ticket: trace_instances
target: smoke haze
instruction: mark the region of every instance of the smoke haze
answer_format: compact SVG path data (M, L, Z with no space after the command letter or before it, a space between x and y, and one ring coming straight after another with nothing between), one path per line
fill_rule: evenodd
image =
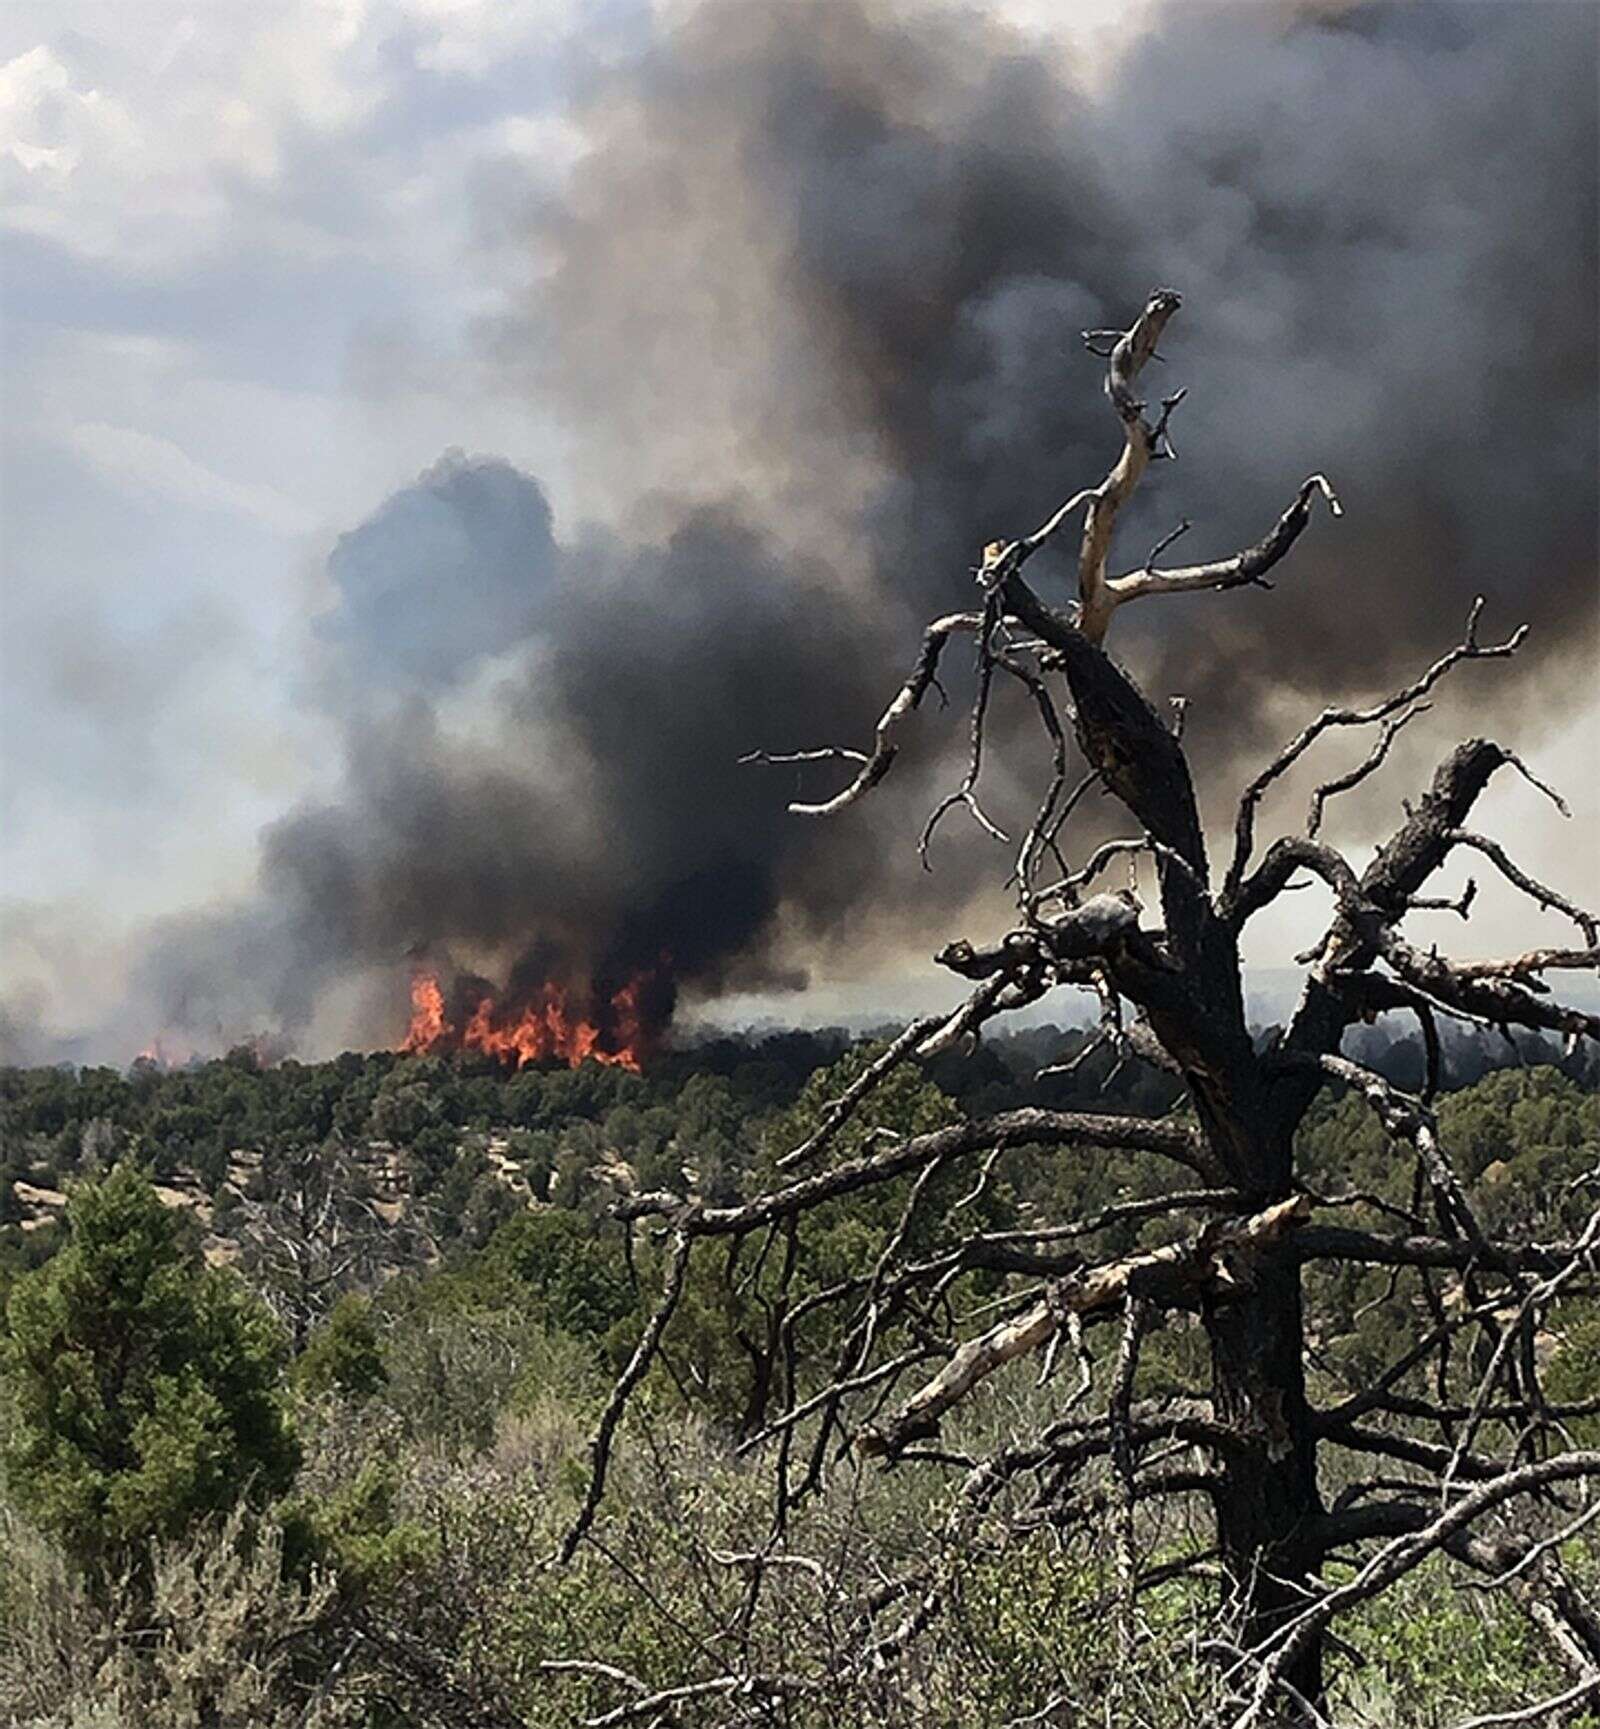
M1316 519L1279 573L1277 589L1147 603L1121 614L1112 644L1155 696L1186 694L1192 755L1211 799L1322 701L1370 695L1415 672L1453 642L1474 594L1491 597L1485 636L1535 626L1516 671L1468 668L1471 725L1537 733L1529 692L1558 708L1594 655L1597 552L1596 16L1580 6L1173 7L1092 86L1059 51L975 13L844 0L770 7L707 0L631 54L591 65L567 115L581 146L561 190L495 181L479 219L517 244L478 339L498 386L563 428L573 519L555 520L541 481L498 458L448 455L338 541L304 701L337 720L345 744L336 784L264 831L256 895L154 931L134 973L144 1023L210 1041L272 1025L305 1044L393 1040L404 1023L404 975L420 959L503 978L517 965L606 982L668 954L677 980L699 996L790 987L851 954L933 946L952 918L996 907L997 851L950 821L929 878L914 857L921 817L963 749L964 650L954 651L949 715L926 709L892 780L851 816L820 826L785 816L796 772L737 766L747 749L864 743L929 617L971 601L970 567L985 540L1025 532L1110 464L1119 436L1079 330L1128 323L1156 283L1183 291L1157 385L1190 388L1172 428L1182 460L1153 469L1118 533L1121 569L1187 516L1184 562L1222 555L1260 536L1311 470L1330 473L1348 514ZM995 807L1023 821L1047 759L1021 713L1000 713ZM1068 594L1065 560L1032 567L1051 598ZM801 784L825 796L841 769L820 765Z

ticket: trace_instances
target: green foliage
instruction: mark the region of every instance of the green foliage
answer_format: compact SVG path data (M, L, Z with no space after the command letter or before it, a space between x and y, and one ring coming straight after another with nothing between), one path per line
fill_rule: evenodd
M281 1511L289 1570L296 1576L309 1576L319 1568L338 1581L347 1603L363 1603L394 1589L403 1576L426 1567L438 1555L438 1537L413 1518L404 1517L399 1502L403 1471L394 1457L367 1457L355 1466L353 1475L334 1483L324 1495L291 1497Z
M482 1449L492 1438L497 1415L519 1380L534 1331L525 1317L503 1311L474 1309L457 1313L428 1301L417 1305L392 1330L387 1361L389 1381L384 1398L408 1437L428 1443L450 1456Z
M509 1308L582 1339L600 1341L637 1307L637 1298L628 1277L619 1241L614 1234L601 1235L571 1212L543 1209L522 1211L499 1227L483 1252L458 1277L458 1293L490 1307Z
M314 1332L294 1367L295 1382L303 1392L313 1395L336 1392L357 1403L371 1397L387 1383L388 1376L370 1299L352 1292L341 1298Z
M1440 1136L1463 1179L1472 1187L1486 1228L1510 1232L1580 1225L1587 1212L1585 1195L1564 1185L1594 1166L1600 1155L1600 1093L1586 1089L1551 1065L1501 1070L1437 1101ZM1324 1095L1309 1113L1296 1144L1302 1167L1313 1186L1331 1182L1341 1188L1370 1190L1400 1202L1408 1198L1411 1167L1388 1140L1372 1111L1353 1094Z
M1503 1070L1441 1100L1439 1108L1440 1134L1465 1179L1474 1184L1485 1228L1495 1234L1566 1234L1582 1226L1594 1197L1572 1183L1600 1162L1600 1093L1586 1090L1551 1066Z
M0 1313L15 1281L22 1275L47 1263L65 1238L64 1226L56 1220L45 1220L35 1230L24 1230L15 1225L0 1227Z
M1442 1726L1455 1723L1462 1714L1559 1691L1563 1684L1533 1626L1504 1594L1456 1590L1448 1561L1431 1560L1381 1598L1363 1607L1341 1625L1341 1632L1368 1660L1365 1668L1345 1674L1339 1689L1356 1725L1387 1729L1392 1725Z
M1052 1720L1173 1728L1209 1716L1218 1669L1196 1651L1216 1604L1204 1574L1145 1592L1135 1694L1108 1613L1117 1589L1104 1529L1079 1542L1045 1529L1001 1542L998 1523L948 1541L961 1472L840 1468L795 1508L760 1592L733 1560L770 1533L772 1446L741 1455L737 1442L775 1414L769 1363L787 1245L783 1233L697 1251L659 1363L630 1401L592 1541L563 1570L546 1567L589 1477L585 1447L615 1371L659 1292L665 1245L641 1230L630 1265L606 1208L619 1183L735 1200L775 1181L775 1161L819 1127L829 1104L884 1047L800 1036L670 1053L645 1077L604 1069L507 1072L486 1061L351 1055L329 1064L262 1064L248 1051L186 1070L0 1072L0 1256L0 1294L15 1285L5 1356L10 1483L0 1482L0 1698L39 1727L338 1724L352 1729L512 1720L543 1729L614 1709L628 1696L603 1675L540 1675L541 1659L592 1655L664 1687L702 1675L747 1611L755 1666L817 1679L818 1694L785 1708L795 1729L988 1726L1063 1700ZM381 1131L423 1192L404 1204L430 1234L429 1263L342 1299L313 1331L292 1373L305 1461L291 1486L280 1332L230 1274L202 1268L194 1228L126 1168L74 1189L71 1224L21 1230L14 1186L135 1155L159 1171L210 1173L236 1147L262 1154L259 1191L216 1210L214 1226L241 1230L296 1150L336 1134L355 1148ZM1338 1729L1445 1725L1558 1688L1509 1593L1462 1593L1433 1565L1339 1628L1368 1662L1332 1661ZM1171 1171L1148 1159L1017 1147L993 1162L981 1187L972 1159L932 1173L909 1216L910 1179L818 1209L799 1223L789 1301L871 1272L897 1230L910 1258L941 1253L956 1230L1027 1228L1170 1187ZM1594 1201L1579 1179L1600 1161L1600 1100L1554 1066L1496 1073L1438 1103L1445 1137L1491 1230L1567 1236ZM1372 1383L1430 1315L1415 1275L1317 1264L1306 1270L1312 1397L1323 1406ZM1001 1046L932 1069L900 1068L823 1156L828 1164L1025 1096L1027 1067ZM1307 1121L1299 1150L1312 1185L1411 1201L1411 1168L1358 1100L1328 1093ZM910 1578L935 1554L961 1563L914 1652L873 1674L832 1672L833 1641L884 1582ZM1002 1372L944 1425L952 1459L1014 1443L1059 1417L1078 1374L1069 1359L1043 1388L1031 1363ZM1600 1309L1576 1295L1538 1342L1547 1396L1559 1404L1600 1397ZM1211 1367L1200 1318L1171 1314L1146 1339L1136 1391L1141 1399L1205 1390ZM798 1325L794 1374L802 1396L829 1376L843 1342L831 1310ZM1154 1219L1068 1240L1064 1251L1097 1260L1170 1237L1174 1224ZM1146 1556L1157 1563L1210 1540L1205 1518L1150 1527ZM971 1272L951 1292L959 1309L1024 1287ZM1086 1334L1097 1397L1110 1381L1115 1328ZM1043 1031L1024 1040L1029 1063L1050 1061L1073 1042ZM1091 1062L1069 1085L1112 1083L1107 1109L1137 1096ZM1592 1590L1593 1538L1584 1532L1563 1559ZM1323 1449L1324 1498L1334 1504L1347 1460ZM1476 1364L1463 1349L1448 1394L1469 1397ZM884 1356L916 1339L885 1310ZM380 1168L371 1178L386 1221L399 1203ZM158 1643L126 1637L150 1625L153 1591L166 1631ZM1567 1432L1591 1445L1600 1419L1577 1418ZM221 1514L247 1482L260 1505Z
M868 1104L834 1137L831 1156L837 1160L861 1155L885 1130L902 1135L923 1133L957 1120L960 1114L951 1098L911 1063L901 1063L872 1092ZM763 1137L774 1157L802 1143L820 1128L833 1101L885 1052L886 1045L876 1042L856 1046L827 1067L817 1069L808 1079L791 1107L775 1119Z
M18 1279L8 1301L2 1364L15 1415L4 1449L12 1490L41 1526L60 1534L78 1558L96 1567L115 1562L150 1537L175 1537L203 1515L230 1507L245 1492L260 1498L283 1489L293 1472L296 1454L280 1391L285 1344L277 1322L231 1273L205 1268L191 1234L160 1202L147 1179L127 1164L102 1179L79 1185L70 1197L67 1244L47 1265Z

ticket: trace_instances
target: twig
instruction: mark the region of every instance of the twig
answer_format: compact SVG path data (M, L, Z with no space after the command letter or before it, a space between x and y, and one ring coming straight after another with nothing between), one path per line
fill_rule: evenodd
M589 1448L591 1466L590 1477L582 1506L563 1539L556 1558L561 1565L569 1562L592 1523L602 1497L614 1435L632 1391L648 1370L681 1294L690 1251L690 1237L681 1227L675 1236L663 1294L627 1364L613 1388Z
M1346 773L1317 787L1311 800L1306 831L1308 837L1315 838L1319 831L1325 807L1329 799L1358 785L1381 766L1396 736L1411 721L1430 710L1431 704L1419 703L1389 719L1383 726L1379 737L1368 756L1358 765Z
M844 760L862 763L859 774L839 793L822 803L791 802L787 808L791 814L810 817L830 817L858 802L889 773L898 750L894 739L903 722L918 706L929 687L935 683L939 659L950 635L983 629L984 614L954 613L935 621L927 628L919 655L910 675L880 717L870 754L842 747L823 747L817 750L774 754L763 751L748 752L740 762L783 762L825 760Z
M1488 647L1478 645L1476 632L1485 602L1480 595L1471 608L1463 640L1432 664L1415 682L1366 709L1328 707L1289 742L1245 788L1236 818L1234 854L1223 885L1224 900L1235 897L1252 853L1255 811L1266 792L1329 728L1374 724L1418 701L1462 660L1504 658L1516 653L1529 629L1523 624L1503 643Z

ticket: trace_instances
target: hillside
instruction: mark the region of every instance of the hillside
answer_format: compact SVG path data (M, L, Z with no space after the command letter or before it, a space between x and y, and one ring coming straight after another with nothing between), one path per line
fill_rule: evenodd
M576 1505L586 1436L664 1276L660 1243L608 1221L616 1197L669 1179L710 1200L741 1198L878 1048L794 1035L680 1052L643 1077L604 1067L523 1071L384 1055L264 1069L244 1053L184 1072L8 1071L4 1086L8 1284L62 1248L59 1197L139 1163L155 1177L151 1206L232 1287L241 1277L281 1318L272 1384L300 1458L292 1483L241 1513L158 1524L153 1575L112 1590L47 1586L69 1576L13 1434L0 1640L0 1693L28 1723L79 1722L91 1699L115 1696L130 1721L177 1725L224 1685L251 1724L564 1724L605 1706L606 1682L568 1660L599 1647L666 1686L740 1613L752 1651L816 1663L829 1649L828 1616L915 1556L949 1509L940 1481L874 1472L805 1499L787 1539L797 1563L741 1605L741 1570L774 1446L763 1312L772 1270L709 1271L692 1285L668 1332L663 1368L614 1464L612 1499L573 1570L553 1575L544 1565ZM960 1601L926 1636L918 1695L992 1723L1020 1711L1069 1647L1080 1678L1115 1654L1080 1616L1109 1584L1107 1551L1073 1546L965 1562ZM1495 1233L1570 1229L1600 1154L1600 1092L1548 1064L1490 1072L1444 1096L1438 1114L1479 1215ZM1393 1612L1350 1624L1349 1636L1382 1658L1383 1696L1407 1723L1488 1700L1544 1674L1509 1605L1438 1592L1424 1573ZM1018 1230L1040 1217L1089 1217L1079 1245L1087 1262L1165 1241L1165 1222L1092 1224L1154 1190L1160 1174L1140 1155L1067 1160L1022 1148L1002 1158L974 1204L987 1231ZM1429 1311L1422 1286L1382 1306L1386 1275L1375 1268L1308 1278L1309 1329L1323 1398L1355 1394ZM926 1074L900 1069L837 1155L1008 1105L1054 1039L1026 1037ZM1406 1207L1409 1179L1360 1100L1327 1098L1305 1126L1301 1154L1308 1187ZM870 1267L890 1238L902 1196L839 1205L806 1226L815 1278ZM1600 1393L1591 1346L1600 1312L1582 1302L1536 1344L1547 1390L1568 1401ZM1173 1316L1148 1343L1140 1386L1154 1398L1177 1398L1202 1370L1195 1327ZM1029 1370L1002 1378L944 1444L1022 1419L1042 1399ZM841 1340L826 1326L799 1334L798 1384L823 1378ZM839 1697L851 1720L909 1722L863 1678ZM1153 1084L1118 1075L1108 1088L1127 1108L1165 1108ZM1109 1375L1115 1340L1089 1336L1092 1374ZM1180 1621L1190 1600L1178 1581L1151 1607ZM154 1614L173 1628L156 1646L125 1640ZM1175 1710L1194 1681L1179 1666L1162 1682ZM1093 1097L1092 1061L1057 1083Z

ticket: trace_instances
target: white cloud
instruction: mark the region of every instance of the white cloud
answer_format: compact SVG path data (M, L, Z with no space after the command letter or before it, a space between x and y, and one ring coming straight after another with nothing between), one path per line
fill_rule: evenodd
M137 158L143 140L127 108L101 90L75 79L66 64L48 45L40 44L0 66L0 201L8 227L63 238L71 227L67 213L77 198L83 172L108 160Z
M498 450L538 467L539 429L467 365L465 330L489 274L472 269L474 177L484 162L535 161L557 174L573 150L561 124L497 67L552 43L572 18L565 6L392 4L390 0L265 0L247 5L10 0L0 11L0 233L13 251L7 290L9 420L4 457L8 567L4 600L0 884L41 911L87 898L105 904L106 942L152 916L237 890L250 881L260 827L315 790L337 754L302 712L300 691L324 545L451 444Z
M554 46L577 26L583 15L583 0L411 0L404 10L411 19L428 24L432 39L417 52L417 64L430 70L481 76L513 50Z
M171 440L138 428L93 422L72 426L68 437L72 448L115 484L140 492L153 492L199 508L236 512L256 519L279 533L295 533L312 527L312 519L294 501L266 486L230 479L207 467Z
M547 53L575 28L583 12L576 0L276 0L195 11L180 0L143 0L137 8L69 2L63 5L13 5L0 24L0 42L18 40L32 23L39 38L0 66L0 225L46 237L76 253L146 273L170 272L276 217L298 217L297 243L388 249L398 236L380 220L386 191L419 175L453 179L461 164L450 138L474 133L477 124L457 94L436 121L417 102L419 80L484 80L509 59ZM407 113L415 123L394 136L370 137L366 131ZM340 201L342 186L360 195Z

